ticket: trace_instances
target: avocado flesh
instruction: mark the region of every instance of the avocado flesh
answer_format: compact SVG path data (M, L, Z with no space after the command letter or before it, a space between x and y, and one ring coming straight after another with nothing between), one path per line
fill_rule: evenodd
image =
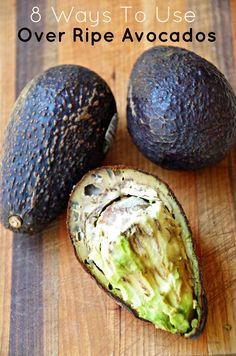
M151 202L139 197L128 196L116 201L105 208L98 218L95 227L92 231L87 231L87 247L89 251L88 259L103 272L112 289L119 290L123 300L137 312L138 316L153 323L157 327L175 333L187 334L198 324L197 315L198 304L195 298L193 274L192 268L187 257L182 237L181 229L175 218L161 200L157 199Z

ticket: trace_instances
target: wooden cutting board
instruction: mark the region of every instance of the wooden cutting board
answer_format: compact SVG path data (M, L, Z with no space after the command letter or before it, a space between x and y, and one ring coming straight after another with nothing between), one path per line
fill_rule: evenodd
M178 172L164 170L151 163L141 155L131 141L126 129L126 97L128 77L134 62L140 53L154 44L143 41L139 43L123 43L118 40L111 43L102 42L94 46L86 43L73 43L69 40L60 43L38 42L21 43L17 38L17 31L22 27L29 27L34 31L65 31L70 34L73 27L82 27L74 20L57 24L51 14L51 5L58 11L64 10L68 14L74 5L75 10L112 11L112 24L102 24L91 29L95 31L113 31L118 39L127 26L134 31L185 31L189 26L183 21L177 24L172 21L161 24L155 20L155 6L159 5L159 13L162 18L166 16L168 4L174 11L196 11L197 19L191 25L194 31L216 31L217 42L188 43L180 42L180 46L192 49L217 65L223 71L236 91L236 0L197 0L155 1L149 0L109 1L37 0L43 20L38 24L32 24L30 17L33 2L25 0L2 0L0 4L0 76L0 144L3 139L3 133L8 121L9 114L16 97L27 81L42 70L60 63L74 63L87 66L96 71L109 83L116 97L120 120L116 140L104 163L132 165L157 174L169 184L182 204L190 221L198 247L209 305L208 323L204 333L198 340L188 340L157 330L152 326L136 319L109 299L80 268L75 258L71 244L66 232L64 213L43 233L32 237L12 234L0 226L0 355L21 355L110 356L219 355L236 355L236 150L232 150L225 160L213 167L195 172ZM118 7L122 5L132 5L135 11L143 10L149 17L145 23L137 23L131 15L125 25L123 14Z

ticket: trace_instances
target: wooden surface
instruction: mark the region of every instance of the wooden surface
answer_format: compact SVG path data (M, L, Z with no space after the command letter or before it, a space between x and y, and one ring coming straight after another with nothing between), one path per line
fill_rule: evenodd
M12 234L0 226L0 355L49 355L112 356L217 355L236 354L236 152L234 148L221 164L196 172L177 172L164 170L152 164L140 154L132 143L127 133L125 120L126 97L128 76L135 60L142 51L153 45L147 42L128 44L117 41L107 44L102 43L93 47L87 44L73 43L69 40L62 43L33 42L24 44L16 39L16 31L21 27L29 26L35 30L71 31L71 27L79 27L74 20L58 26L51 16L50 6L69 12L71 7L89 10L110 10L113 14L112 25L104 24L97 28L102 31L112 30L118 38L126 27L118 6L132 4L136 9L145 11L151 18L144 24L138 24L132 21L128 24L132 30L159 31L184 31L188 27L185 22L178 24L171 23L159 25L154 19L155 0L131 1L88 0L79 2L71 0L38 0L43 19L40 25L32 25L29 18L32 6L28 0L1 0L0 8L0 144L8 121L9 113L18 93L30 78L42 70L58 63L74 63L87 66L96 71L109 83L116 97L120 121L116 140L104 163L132 165L157 174L171 186L184 208L189 219L196 239L202 267L204 283L209 303L209 315L205 333L197 340L187 340L157 330L152 326L136 319L109 299L80 268L75 258L71 244L67 236L64 213L44 233L33 237ZM178 45L194 50L216 64L224 73L236 91L236 0L178 0L172 1L157 1L160 11L164 16L168 4L175 10L184 11L188 9L196 11L197 19L192 26L197 31L216 31L217 39L215 43L182 43ZM224 328L227 324L231 326L231 331Z

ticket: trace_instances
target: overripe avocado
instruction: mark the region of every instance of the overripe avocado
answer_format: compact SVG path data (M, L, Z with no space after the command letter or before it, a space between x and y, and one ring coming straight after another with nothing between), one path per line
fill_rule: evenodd
M129 132L134 142L142 153L153 162L166 168L193 170L211 165L222 159L230 148L236 141L236 98L230 85L223 75L215 66L203 58L192 52L182 48L167 46L157 46L146 51L139 57L133 68L129 82L127 112L127 124Z
M100 164L105 152L109 140L116 125L116 105L112 92L104 80L94 72L81 66L73 65L61 65L49 69L38 76L28 83L21 93L13 109L6 133L1 166L0 193L0 214L1 220L6 227L16 232L34 233L43 229L45 225L55 218L67 204L71 188L86 171Z
M198 262L194 249L191 231L183 210L169 187L153 175L129 168L119 166L117 167L102 167L87 173L75 187L73 191L69 202L67 219L68 229L79 261L87 272L91 275L104 290L120 304L126 307L136 316L155 325L156 327L175 334L180 334L188 338L199 336L204 328L207 315L207 303L201 279Z

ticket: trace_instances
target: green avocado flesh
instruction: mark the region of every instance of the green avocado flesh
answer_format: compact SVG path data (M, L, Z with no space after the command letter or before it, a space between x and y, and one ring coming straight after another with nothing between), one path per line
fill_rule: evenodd
M150 322L158 328L189 338L198 337L204 329L207 315L207 303L204 290L202 286L198 260L194 250L192 235L187 219L180 205L170 188L163 182L153 175L127 167L114 166L99 168L88 173L75 187L71 195L67 219L69 233L79 261L84 268L110 296L140 319Z
M134 310L135 310L139 317L151 322L157 327L175 333L187 334L198 325L198 312L199 306L194 291L194 283L192 266L187 257L180 227L173 214L161 200L148 201L140 197L127 196L113 202L104 209L96 221L96 226L90 231L86 231L86 245L89 252L87 260L101 270L109 284L109 290L118 290L122 300Z

